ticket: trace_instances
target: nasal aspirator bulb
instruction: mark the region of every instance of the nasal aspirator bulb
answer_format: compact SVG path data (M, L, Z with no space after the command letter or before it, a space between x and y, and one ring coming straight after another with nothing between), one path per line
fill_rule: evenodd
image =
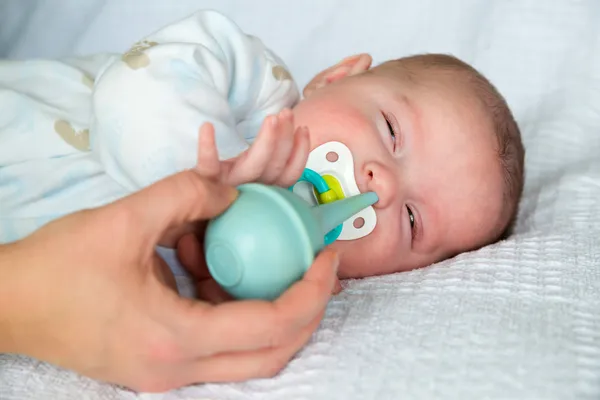
M239 196L224 213L210 221L207 228L204 243L206 259L210 273L220 286L234 297L241 299L258 299L271 300L277 298L295 282L301 279L313 262L315 257L325 246L325 235L337 226L363 209L372 205L378 201L377 195L373 192L364 193L330 203L312 207L295 193L279 187L252 183L239 186Z

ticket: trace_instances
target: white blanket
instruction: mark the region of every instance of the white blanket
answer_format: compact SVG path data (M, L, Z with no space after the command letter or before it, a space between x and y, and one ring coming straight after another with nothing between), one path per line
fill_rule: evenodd
M147 400L204 399L226 400L315 399L596 399L600 397L600 24L600 3L594 0L446 1L373 0L369 1L321 0L298 2L270 1L114 0L79 2L74 0L51 6L43 2L30 9L32 25L21 25L13 46L3 48L12 57L49 56L123 50L144 32L203 7L214 7L239 22L243 29L260 37L284 59L302 85L319 69L353 52L370 51L377 61L418 52L451 52L480 68L506 96L521 125L527 150L527 184L515 237L503 242L418 271L344 283L346 290L331 302L325 319L309 344L277 378L236 384L195 386L160 395L136 395L29 359L5 355L0 356L0 399L143 399ZM94 18L74 18L68 14L90 16ZM60 26L60 31L45 29Z

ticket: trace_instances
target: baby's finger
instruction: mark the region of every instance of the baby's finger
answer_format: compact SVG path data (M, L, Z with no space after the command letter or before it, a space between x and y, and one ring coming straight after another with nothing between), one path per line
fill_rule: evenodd
M296 133L294 137L294 141L292 153L285 167L275 182L276 185L284 187L288 187L296 183L301 176L307 162L310 150L310 141L308 133L308 128L302 127L297 129Z
M262 183L271 184L276 181L284 169L290 157L293 150L294 140L294 128L293 115L292 111L288 109L284 109L279 115L279 124L276 139L277 140L275 148L269 163L264 171L260 180Z
M220 173L220 164L217 147L216 147L214 126L208 122L201 126L199 133L197 155L196 171L202 176L209 178L218 178Z
M267 166L274 151L277 139L277 131L280 122L278 116L269 116L264 121L258 136L256 140L247 152L235 163L230 172L228 178L228 182L251 182L256 181L261 177Z

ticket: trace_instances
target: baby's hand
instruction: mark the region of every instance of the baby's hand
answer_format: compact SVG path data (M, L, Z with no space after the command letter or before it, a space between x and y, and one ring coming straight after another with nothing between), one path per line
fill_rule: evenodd
M224 161L219 161L214 134L214 126L210 123L205 123L200 129L198 156L196 169L203 176L215 178L226 184L236 186L244 183L257 182L285 187L293 185L300 177L305 167L310 149L308 128L302 126L294 130L293 114L291 110L285 108L277 115L270 116L265 119L255 142L244 152L237 157Z

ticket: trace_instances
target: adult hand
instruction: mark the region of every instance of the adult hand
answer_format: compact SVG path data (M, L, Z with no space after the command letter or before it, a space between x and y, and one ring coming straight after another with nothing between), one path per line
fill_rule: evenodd
M26 239L0 248L0 351L25 354L78 372L84 375L142 391L162 391L198 382L234 381L271 376L281 370L295 353L307 342L322 318L335 281L337 256L331 251L323 251L305 276L274 302L254 301L227 302L217 305L180 297L173 288L173 278L164 262L155 252L156 244L166 237L174 240L181 226L219 214L235 199L235 189L201 177L197 172L187 171L163 180L139 192L105 207L76 213L50 223Z
M177 254L179 261L192 276L195 283L196 294L199 299L215 304L233 300L233 299L213 278L209 271L204 254L203 243L203 230L198 233L190 233L182 235L177 244ZM340 293L343 289L337 276L334 279L332 294L336 295Z
M232 159L220 161L215 140L214 126L210 123L203 124L199 131L196 170L203 177L234 186L251 182L259 182L284 187L288 187L297 182L301 175L307 162L310 149L310 141L307 127L294 128L293 112L289 109L284 109L278 114L267 117L263 123L256 140L247 151ZM177 244L170 239L162 243L167 247L176 247L181 262L197 281L197 293L200 298L215 303L231 300L230 296L214 281L207 268L202 247L205 224L187 226L185 232L191 233L182 237ZM336 276L333 291L334 295L342 291L342 287Z

